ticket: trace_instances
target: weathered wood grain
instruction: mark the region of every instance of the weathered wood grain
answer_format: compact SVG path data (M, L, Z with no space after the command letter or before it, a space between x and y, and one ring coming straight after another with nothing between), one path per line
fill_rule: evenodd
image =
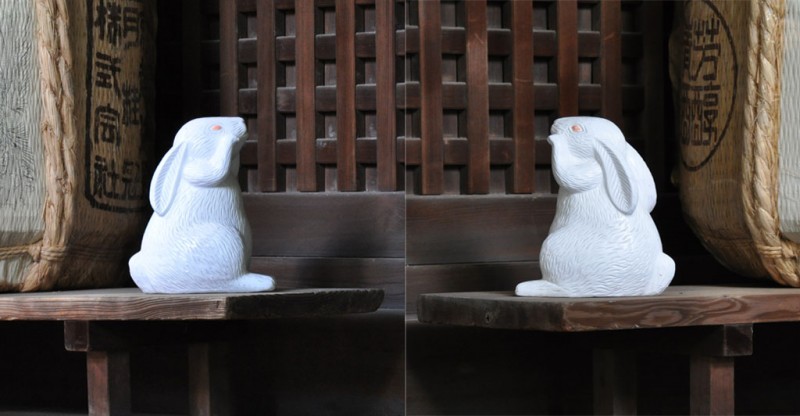
M403 192L359 193L284 193L280 194L248 193L244 195L245 210L252 229L254 256L384 258L403 258L405 250L405 205Z
M279 290L306 288L346 287L351 288L359 287L380 289L384 291L384 299L381 308L396 309L403 310L405 301L406 283L404 268L405 260L401 258L364 258L306 257L255 257L251 259L250 271L275 276ZM504 287L486 287L485 290L501 289Z
M406 313L411 314L416 313L418 299L420 294L429 293L479 291L495 291L508 290L515 287L519 283L523 281L541 278L539 263L534 260L524 262L506 262L484 263L426 265L410 265L405 268L405 287ZM387 299L391 292L387 291Z
M0 320L37 320L56 321L75 320L92 321L121 320L209 320L260 319L286 317L319 316L369 312L377 309L383 299L383 291L375 289L304 289L262 293L165 295L159 294L145 294L135 288L48 292L0 295Z
M408 242L406 255L408 265L521 261L532 261L537 259L540 246L547 234L555 209L555 196L511 195L489 196L453 196L425 197L409 196L406 200L406 237Z
M614 298L528 298L516 297L510 292L482 292L421 295L418 306L419 318L422 322L496 328L573 332L580 331L652 328L775 322L790 322L800 320L800 290L785 288L760 288L713 286L671 286L663 295L648 297Z

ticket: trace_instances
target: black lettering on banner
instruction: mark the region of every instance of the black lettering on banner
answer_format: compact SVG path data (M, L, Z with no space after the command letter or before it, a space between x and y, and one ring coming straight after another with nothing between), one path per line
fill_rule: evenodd
M684 59L684 71L688 72L689 82L685 83L685 94L681 97L683 102L690 109L689 116L683 120L685 130L682 135L684 145L688 143L699 146L710 146L718 140L718 135L716 123L719 112L719 97L720 85L718 79L718 63L721 51L720 38L720 18L712 17L692 22L692 29L684 31L684 46L689 45L690 49L689 53L699 58L694 66L689 66L692 61Z
M140 199L143 194L142 181L142 173L141 164L135 161L123 160L121 166L113 159L109 160L103 156L97 155L94 160L93 169L94 185L92 189L92 195L99 199L130 200Z
M99 38L112 44L118 47L122 31L122 7L117 1L109 0L99 0L97 4L96 17L94 21L94 26L98 28Z
M109 106L100 106L95 109L95 118L94 133L95 143L99 141L107 143L111 143L118 147L120 146L121 139L120 130L120 115L118 111Z
M738 66L735 47L727 22L713 3L705 0L687 5L685 17L682 43L682 77L679 96L680 108L680 131L682 158L683 166L689 170L696 170L705 165L717 149L727 130L736 98Z
M144 9L145 3L139 0L86 0L88 15L87 82L85 161L86 171L84 195L94 208L115 212L143 211L147 206L145 173L147 167L143 165L141 136L145 112L141 70L143 53L142 48L143 40L147 35ZM138 62L138 65L122 65L127 62Z
M123 37L125 40L125 49L136 46L141 46L141 41L142 15L141 8L137 6L128 6L123 9L122 16L122 27Z
M123 111L122 122L124 126L137 125L141 125L141 109L142 97L140 88L136 86L125 85L122 90L123 100Z
M116 94L120 95L120 87L118 77L121 70L120 65L121 58L115 57L99 52L95 53L95 67L96 71L95 78L95 86L103 88L113 88Z

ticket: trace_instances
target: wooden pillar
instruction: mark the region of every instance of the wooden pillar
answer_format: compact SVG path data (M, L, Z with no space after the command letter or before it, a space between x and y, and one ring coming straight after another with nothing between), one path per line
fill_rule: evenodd
M594 413L598 415L635 415L637 411L637 386L636 354L632 352L616 350L596 349L593 356L594 409Z
M720 357L700 355L692 355L690 369L690 414L695 415L734 415L734 357Z
M230 402L229 376L227 368L227 345L222 343L198 343L189 345L188 355L189 363L189 386L190 416L224 416L232 413Z
M88 415L93 416L126 416L131 414L129 352L90 351L86 353L87 359Z

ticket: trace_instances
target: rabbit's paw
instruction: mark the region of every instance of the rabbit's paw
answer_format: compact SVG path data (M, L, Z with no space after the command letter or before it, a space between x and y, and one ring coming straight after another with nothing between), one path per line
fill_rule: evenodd
M543 280L535 280L523 282L517 285L515 292L516 296L545 297L570 297L569 293L556 284Z

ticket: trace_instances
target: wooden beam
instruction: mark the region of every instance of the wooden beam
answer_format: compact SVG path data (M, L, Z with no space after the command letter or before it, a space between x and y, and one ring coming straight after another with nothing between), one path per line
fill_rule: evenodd
M86 353L87 361L88 415L93 416L127 416L131 414L131 399L129 354L125 351L91 351Z

